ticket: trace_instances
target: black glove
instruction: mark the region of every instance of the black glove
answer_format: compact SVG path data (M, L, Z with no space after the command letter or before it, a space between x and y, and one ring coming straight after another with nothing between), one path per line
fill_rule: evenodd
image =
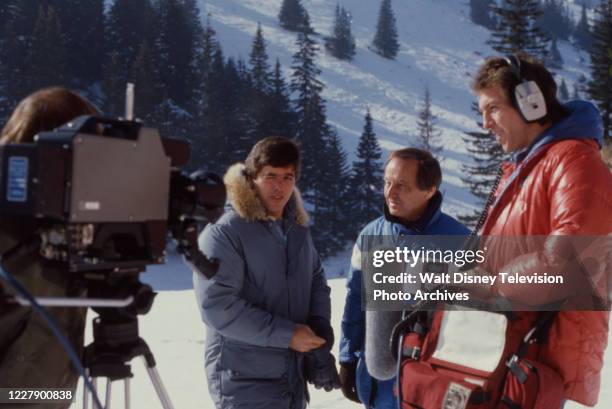
M340 380L335 363L335 359L331 352L327 351L324 346L308 352L304 356L306 381L314 385L317 390L323 388L326 392L341 388Z
M335 363L335 359L331 352L334 341L334 335L333 330L328 320L321 317L313 317L308 320L307 324L313 331L318 336L326 340L324 345L314 350L307 352L304 356L306 380L318 389L322 388L328 392L334 389L340 389L340 383L339 377Z
M357 403L361 403L357 393L356 384L356 374L357 362L350 362L348 363L340 363L340 369L339 376L341 384L341 390L344 396L348 399Z
M187 219L181 222L180 227L171 232L177 243L177 251L184 256L184 261L192 270L201 272L208 279L214 277L219 267L219 261L216 259L210 259L201 252L198 247L198 239L197 222L192 219Z
M320 348L325 348L329 351L331 351L334 341L334 333L330 323L327 319L321 317L315 316L317 317L311 317L306 323L312 330L316 335L324 339L325 339L326 343Z

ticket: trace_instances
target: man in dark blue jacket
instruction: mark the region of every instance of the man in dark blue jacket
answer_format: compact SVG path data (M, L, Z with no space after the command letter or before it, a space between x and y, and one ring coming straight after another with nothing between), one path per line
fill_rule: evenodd
M300 162L298 146L292 141L278 136L258 141L243 164L236 164L229 169L224 179L233 209L214 224L208 225L199 238L200 249L207 257L219 259L219 271L210 278L198 272L194 272L194 286L202 318L207 327L205 362L209 390L217 409L249 408L254 409L304 409L307 403L306 381L327 390L340 387L334 359L330 352L333 344L333 332L330 325L330 289L309 232L307 215L295 186Z
M366 314L362 309L362 282L361 259L365 236L391 236L397 239L409 235L467 235L470 231L456 220L441 211L442 195L438 190L442 177L439 162L428 152L413 148L405 148L391 153L385 166L384 183L384 215L370 222L360 233L355 244L347 284L348 290L343 318L339 360L341 365L340 376L344 395L351 400L363 403L367 408L384 409L396 409L397 403L393 390L395 383L395 378L382 381L376 380L366 366L365 351L365 343L371 344L374 339L367 343L365 326ZM384 354L380 359L386 359L388 354ZM387 340L381 341L387 346Z

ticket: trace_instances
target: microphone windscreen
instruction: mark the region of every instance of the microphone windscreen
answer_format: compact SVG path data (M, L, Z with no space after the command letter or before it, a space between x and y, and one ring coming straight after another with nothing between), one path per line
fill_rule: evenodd
M402 311L366 311L366 319L365 326L366 330L365 339L365 355L366 365L371 376L379 380L388 380L393 378L396 374L397 366L396 351L390 351L389 342L394 327L402 318Z

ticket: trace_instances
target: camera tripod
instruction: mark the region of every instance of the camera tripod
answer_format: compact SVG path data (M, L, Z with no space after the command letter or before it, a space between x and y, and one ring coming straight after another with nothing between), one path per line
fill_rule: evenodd
M66 307L90 307L100 315L93 320L94 334L94 341L85 348L82 364L88 379L84 382L89 386L93 385L92 392L97 394L96 388L97 378L103 377L107 378L106 398L104 407L97 399L93 399L93 409L111 409L111 381L124 379L125 408L130 409L130 380L132 376L130 362L134 357L141 356L144 360L148 374L164 409L174 409L157 371L154 357L146 342L139 336L137 315L147 313L150 309L156 294L150 286L139 282L138 275L141 270L126 272L118 271L88 274L89 298L44 297L34 298L9 274L0 267L0 276L6 279L24 295L10 296L0 293L0 302L13 302L25 306L34 306L52 325L52 330L59 340L67 343L53 320L41 306ZM90 393L84 384L83 409L88 409ZM72 351L72 357L77 367L79 359L68 344L67 352Z
M96 298L108 299L112 295L115 299L118 295L133 299L131 304L121 307L92 307L100 315L93 320L93 342L84 348L83 365L96 390L98 378L106 378L105 408L97 408L94 401L94 409L110 409L111 401L112 381L124 380L124 400L126 409L130 409L130 381L133 376L130 361L136 357L142 357L149 377L154 388L164 409L174 409L157 370L154 356L144 339L139 336L138 323L138 314L146 314L151 308L155 295L150 286L142 283L138 279L138 275L127 275L121 273L112 275L105 274L102 281L89 281L89 295ZM88 409L90 393L84 387L83 402L83 409Z

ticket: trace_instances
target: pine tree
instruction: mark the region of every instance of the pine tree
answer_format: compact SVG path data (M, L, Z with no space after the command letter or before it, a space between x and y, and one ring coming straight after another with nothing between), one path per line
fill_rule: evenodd
M244 160L255 141L250 138L247 131L247 122L250 118L246 114L245 105L253 102L248 98L247 88L253 85L250 83L245 83L233 58L228 58L225 64L223 80L219 92L223 95L220 100L221 106L221 126L219 135L222 139L220 141L223 145L219 159L223 169L238 161Z
M307 33L299 33L297 39L298 51L294 54L292 66L293 72L290 87L291 92L298 96L294 102L297 122L295 135L301 144L304 161L302 165L303 171L300 181L301 188L306 198L312 199L315 208L318 185L321 181L318 176L321 154L324 150L325 144L324 138L328 130L327 126L324 102L320 96L324 86L318 78L321 72L315 63L317 48L314 42Z
M214 138L210 133L212 129L210 122L216 120L214 108L218 103L217 99L219 82L223 77L223 54L220 46L216 38L216 33L212 26L208 16L203 32L201 44L201 51L197 56L195 73L197 77L193 94L192 109L194 113L194 119L189 130L192 149L190 168L203 167L210 170L217 167L212 161L212 154L211 149Z
M365 122L363 132L360 138L356 153L357 160L353 162L350 185L352 210L351 214L354 228L358 231L368 222L380 216L383 203L382 185L383 177L382 163L380 161L382 154L379 144L373 129L372 118L368 109L365 118Z
M202 163L205 163L208 170L219 172L224 170L221 162L220 151L217 147L223 147L224 137L222 127L223 122L222 118L223 112L223 108L221 101L224 96L222 95L225 72L224 55L221 47L219 45L215 50L210 65L208 74L205 79L206 100L200 113L199 122L202 127L202 140L199 146L199 150L198 154Z
M321 163L321 175L325 182L321 187L321 197L313 228L313 236L316 247L323 258L332 255L343 249L349 240L354 239L348 197L350 190L347 182L350 176L345 152L335 129L330 129L326 139L326 160Z
M0 27L0 123L4 123L5 119L3 109L3 103L6 99L5 94L5 90L7 79L6 72L7 74L7 48L9 41L7 41L7 31L5 25ZM6 22L8 19L8 12L7 8L4 4L0 4L0 21Z
M135 85L135 102L134 113L136 117L142 119L147 124L153 124L156 120L154 114L158 106L163 103L163 97L168 95L166 90L157 78L156 62L153 55L152 48L146 39L141 46L136 58L131 68L131 76ZM161 110L161 112L167 113L169 108L166 104ZM113 85L108 88L115 88Z
M67 51L66 62L69 70L68 75L73 86L86 88L96 81L100 81L103 75L104 53L100 51L105 49L104 38L105 17L104 12L104 0L55 0L54 3L61 27L65 34L65 47Z
M141 50L142 45L146 42L150 45L150 49L153 59L157 59L157 55L153 48L155 37L155 15L150 0L115 0L109 10L105 30L105 36L106 52L103 76L103 90L105 94L105 113L115 116L123 115L123 104L126 82L134 80L129 73L134 72L132 65ZM136 84L136 90L150 84Z
M493 187L499 167L505 156L500 144L499 145L489 132L471 131L464 134L463 140L467 147L467 150L473 159L472 163L462 162L462 175L461 179L468 187L471 193L479 199L477 200L478 209L470 214L466 214L459 216L459 220L471 227L475 226L477 222L488 195ZM472 104L472 110L480 116L476 103ZM477 121L479 127L482 127L482 123Z
M582 94L588 94L587 81L586 77L582 72L578 77L577 81L575 85L576 89L576 91L581 93Z
M494 3L493 0L470 0L469 4L470 6L470 18L473 23L477 24L489 29L494 29L496 24L495 20L492 15L492 11L491 8Z
M26 65L24 72L24 78L27 94L44 87L52 85L57 85L68 86L67 55L65 45L65 37L58 16L53 7L40 5L38 15L32 35L29 49L25 59Z
M3 22L0 26L0 111L0 123L4 124L8 118L12 109L14 102L9 94L10 81L12 68L10 59L10 53L17 39L12 28L12 1L0 2L0 21Z
M247 65L247 64L242 57L243 56L239 56L237 61L236 63L236 67L241 81L251 87L252 81L251 74Z
M295 125L295 112L292 110L285 80L282 74L281 67L279 60L277 58L272 77L272 90L270 95L268 108L271 115L269 123L270 134L289 137L294 135Z
M202 37L204 30L201 22L200 9L198 4L198 0L181 0L187 25L193 30L193 36L198 40L195 40L195 44L197 48L196 51L198 54L201 50L201 43L198 39Z
M547 55L546 64L549 68L556 69L561 69L563 66L563 59L557 45L557 39L558 38L554 37L551 43L550 49Z
M379 12L378 20L375 37L373 41L373 47L376 52L385 58L392 59L396 57L399 47L395 16L394 15L391 4L391 0L382 0Z
M278 16L281 27L291 31L308 33L312 33L313 31L310 25L310 19L308 13L299 0L283 0L280 11Z
M198 139L192 142L194 146L192 165L196 165L218 173L223 173L230 164L245 158L252 144L248 138L246 126L245 101L248 101L247 88L251 84L246 84L236 62L231 58L225 61L221 46L217 44L210 64L204 86L206 97L197 114L196 120L200 125L200 132L196 135Z
M247 117L248 128L247 133L251 144L271 134L270 123L274 115L270 110L270 95L272 87L270 70L268 60L268 56L261 26L259 24L253 41L249 59L250 70L248 71L249 77L249 85L246 89L247 99L248 103L245 104L245 113Z
M561 82L558 92L558 97L560 101L565 102L569 100L569 92L566 83L564 79L562 79Z
M176 104L184 109L190 106L193 96L193 85L195 81L194 68L196 64L196 53L200 46L202 27L197 19L190 14L194 11L185 7L185 3L179 0L158 0L157 9L157 25L156 52L158 60L159 78L167 89L168 95Z
M3 23L7 22L10 16L10 11L12 4L13 3L9 0L10 1L5 1L1 3L0 4L0 19ZM4 39L0 38L0 44L2 44L3 40ZM4 27L0 27L1 30Z
M201 57L203 53L204 27L202 23L200 6L198 0L181 0L184 14L187 25L192 29L191 38L193 41L191 50L192 54L190 63L191 73L190 80L194 82L188 85L191 85L190 95L191 99L186 105L189 111L195 114L198 108L198 102L200 98L197 87L193 87L193 83L195 83L202 77L200 71L199 73Z
M249 60L251 77L254 89L263 94L269 93L270 81L270 69L268 61L268 55L266 50L266 46L261 27L262 26L258 23L256 34L253 40Z
M537 25L537 19L542 13L538 0L503 0L501 6L493 6L492 9L498 20L497 28L492 32L491 39L487 42L496 51L502 54L508 54L524 52L541 59L546 58L548 40L545 37Z
M3 118L7 118L18 102L32 91L29 81L29 73L32 69L28 65L28 60L32 60L32 41L33 31L38 20L41 6L38 1L30 0L7 0L2 2L3 18L0 25L0 41L3 45L1 65L1 73L0 83L2 87L2 98L0 98L0 113ZM45 3L43 10L47 10L49 5Z
M210 21L210 16L208 16L206 24L203 30L200 52L196 55L195 66L195 73L197 77L195 82L196 86L193 97L193 108L196 113L201 110L206 103L207 96L207 91L206 87L209 83L208 78L210 74L213 59L216 51L219 46L218 42L216 39L216 32L212 27Z
M580 95L579 88L578 84L574 84L572 98L573 100L577 100L581 99Z
M332 36L326 38L325 43L325 48L335 57L339 59L351 60L355 54L355 40L351 31L351 18L349 13L344 8L337 5L335 11L334 27Z
M418 139L417 143L419 148L427 151L431 153L435 156L440 154L443 148L439 145L440 131L436 129L437 117L431 112L431 98L429 88L425 88L424 96L421 107L418 114L419 120L417 121L418 131Z
M121 57L118 51L113 51L107 55L107 60L104 66L103 79L102 87L104 91L104 112L112 116L123 116L124 103L126 84L129 78L121 61ZM139 116L143 115L142 111L138 109ZM140 89L140 84L137 82L137 89Z
M563 40L567 40L573 29L573 23L561 1L555 0L544 0L541 4L541 9L542 13L539 17L537 21L538 26L542 32L546 33L555 38L555 37Z
M586 5L582 5L581 15L580 19L574 31L574 36L579 47L587 51L591 49L592 44L592 40L591 31L587 15L586 9Z
M209 69L209 73L205 79L206 100L201 113L200 121L203 131L200 155L206 164L208 170L220 172L224 170L222 162L221 152L215 147L223 147L224 138L222 126L224 122L222 118L224 110L222 102L224 97L223 92L223 86L225 78L225 69L224 58L222 49L219 45L215 50Z
M602 114L604 126L604 137L608 138L612 138L612 0L602 0L599 6L596 8L592 34L593 34L593 42L590 54L591 56L591 79L588 83L587 87L587 91L591 99L595 101Z

